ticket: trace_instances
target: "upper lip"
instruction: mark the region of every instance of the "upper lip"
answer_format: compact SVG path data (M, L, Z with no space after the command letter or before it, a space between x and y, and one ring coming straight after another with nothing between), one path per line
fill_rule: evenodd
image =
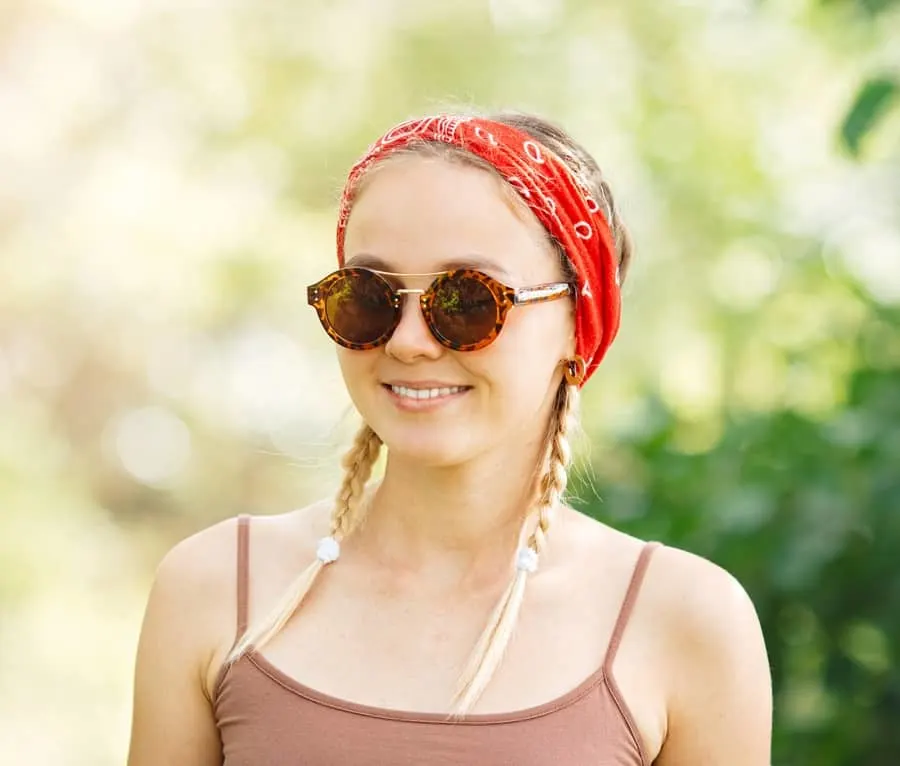
M458 387L462 388L469 387L464 384L451 383L431 380L418 381L392 380L390 381L385 381L383 385L390 386L403 387L413 389L429 389L452 388Z

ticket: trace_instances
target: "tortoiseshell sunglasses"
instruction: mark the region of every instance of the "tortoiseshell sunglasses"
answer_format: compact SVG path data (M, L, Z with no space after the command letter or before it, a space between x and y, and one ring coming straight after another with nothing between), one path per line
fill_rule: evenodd
M528 287L512 288L477 270L463 269L423 274L399 274L360 267L347 267L334 272L308 287L308 303L316 309L323 328L337 344L353 350L371 349L386 344L401 320L403 296L418 293L422 314L434 338L447 348L458 351L472 351L486 347L497 338L512 307L553 300L575 294L574 286L568 282L549 283ZM397 288L391 283L401 277L435 277L426 289Z

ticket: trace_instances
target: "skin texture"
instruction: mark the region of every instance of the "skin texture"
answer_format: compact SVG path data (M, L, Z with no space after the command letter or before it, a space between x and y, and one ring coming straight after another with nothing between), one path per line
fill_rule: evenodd
M415 301L408 300L398 329L387 347L364 351L337 350L353 403L390 449L384 478L375 491L365 525L344 542L340 561L326 570L298 614L263 651L268 660L303 683L337 697L399 710L446 711L459 670L509 577L509 567L560 373L559 362L572 352L572 306L568 300L514 309L497 342L479 352L459 353L443 348L428 332ZM657 550L614 665L614 675L636 722L647 760L666 766L763 766L770 763L771 692L765 648L754 609L741 585L716 565L675 548ZM150 597L138 652L134 721L129 766L220 764L222 757L211 706L218 671L235 638L235 521L228 519L176 545L160 565ZM560 279L560 268L538 223L510 202L490 173L443 160L408 157L389 162L372 176L353 209L347 234L347 261L405 273L433 272L464 260L515 287ZM551 527L539 570L531 576L516 633L504 662L473 712L510 711L546 702L568 691L600 666L641 542L564 507ZM267 613L299 570L311 560L317 538L327 531L332 502L324 501L288 514L253 519L251 547L251 621ZM398 410L381 386L385 380L436 381L473 387L465 396L429 413Z

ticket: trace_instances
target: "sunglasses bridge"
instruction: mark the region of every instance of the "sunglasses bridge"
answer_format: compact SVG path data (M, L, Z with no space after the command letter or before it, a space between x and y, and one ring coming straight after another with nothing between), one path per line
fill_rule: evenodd
M411 294L422 296L432 289L430 286L427 288L392 288L392 292L395 300L401 296Z

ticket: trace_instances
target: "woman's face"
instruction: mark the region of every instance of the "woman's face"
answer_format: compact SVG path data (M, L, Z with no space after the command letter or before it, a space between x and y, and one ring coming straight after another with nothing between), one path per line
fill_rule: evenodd
M387 345L363 352L338 347L339 361L352 400L364 419L383 440L393 455L432 465L461 464L497 447L520 448L542 439L561 372L560 362L574 353L572 302L567 299L516 307L509 312L502 332L491 345L477 351L459 352L446 349L429 333L415 293L404 298L402 319ZM513 288L563 280L562 269L541 225L525 207L514 205L496 177L484 170L447 160L413 156L393 157L367 178L350 214L345 241L345 264L407 274L439 272L461 265L477 268ZM420 289L431 283L427 276L400 279L402 287ZM409 389L446 389L440 396L425 399L412 395Z

